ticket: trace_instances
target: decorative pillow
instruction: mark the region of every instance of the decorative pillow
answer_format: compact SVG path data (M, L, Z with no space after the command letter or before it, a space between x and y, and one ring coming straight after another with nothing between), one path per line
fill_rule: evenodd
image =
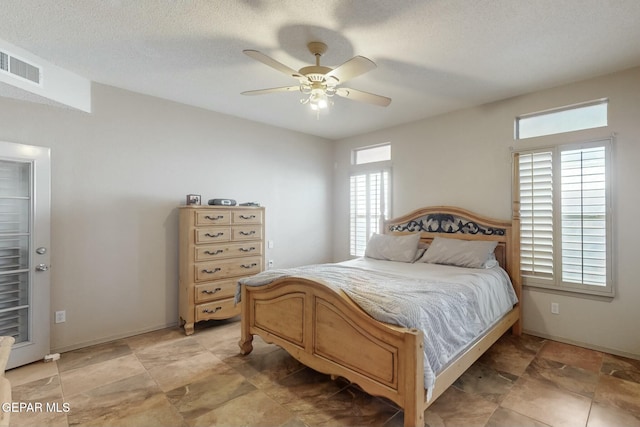
M418 248L420 236L419 232L412 234L399 236L380 234L373 234L367 244L365 251L365 257L377 259L404 262L414 262Z
M420 261L421 262L451 265L473 268L489 268L490 264L491 256L498 242L493 241L486 241L464 240L448 238L435 237Z

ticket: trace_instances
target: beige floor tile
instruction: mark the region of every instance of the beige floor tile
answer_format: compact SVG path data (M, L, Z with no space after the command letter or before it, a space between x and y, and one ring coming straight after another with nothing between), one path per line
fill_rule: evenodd
M518 377L504 372L500 372L481 363L476 362L459 378L455 381L454 386L459 389L467 393L481 396L485 399L499 404L510 390Z
M41 378L37 380L19 385L12 385L12 400L15 402L39 402L43 403L49 401L55 401L63 398L63 392L58 374L47 378Z
M562 362L541 358L534 359L525 372L522 378L528 378L535 379L568 391L579 394L592 399L599 379L599 373L592 371L567 365Z
M61 354L61 358L57 361L59 372L74 369L127 355L131 353L130 347L124 341L120 340L88 347L75 350Z
M334 426L382 426L395 416L400 411L380 398L373 397L354 387L348 387L325 399L320 399L311 407L296 414L296 418L313 427Z
M486 400L479 396L466 393L451 386L426 410L424 415L426 425L431 426L452 426L483 427L487 422L498 406L496 403Z
M259 390L256 390L252 392L236 398L227 403L188 421L188 426L279 426L284 425L295 418L287 409L272 400Z
M186 336L182 328L175 327L171 328L168 328L137 335L123 339L123 340L134 352L142 350L146 348L161 344L162 345L166 344L186 338Z
M133 413L145 402L152 399L156 396L165 397L153 379L145 371L145 373L117 381L70 397L65 399L71 408L68 417L70 425L80 425L90 423L96 420L110 420L116 418L122 419L123 415Z
M147 372L134 354L130 354L125 356L62 372L60 375L64 395L68 397L130 377Z
M556 427L571 427L585 425L589 414L591 399L580 395L562 390L555 386L533 379L521 378L502 402L501 406L546 424Z
M207 373L209 375L180 387L174 389L166 393L170 402L186 420L197 418L210 411L224 404L233 399L256 390L256 387L249 383L247 379L228 366L222 364Z
M603 365L601 371L603 374L612 376L629 381L640 383L640 360L631 359L613 355L605 354L603 360Z
M548 425L505 408L498 408L492 415L485 427L549 427Z
M9 379L9 380L14 387L40 379L50 377L58 374L57 361L49 362L38 361L15 369L10 370L5 373L5 377Z
M209 375L209 373L219 368L224 363L210 352L204 351L183 359L176 360L166 365L156 366L147 370L163 392L168 392L176 388L184 386Z
M514 337L508 332L502 337L478 360L483 364L496 370L502 372L517 376L521 376L536 355L543 342L528 335L524 335L521 337Z
M601 375L595 394L594 401L600 403L618 408L640 417L640 383L625 380L605 375Z
M172 340L168 342L159 342L157 345L149 346L135 352L136 355L146 369L151 370L165 367L175 362L186 360L192 357L208 351L199 343L191 337L185 337L178 340Z
M597 403L593 403L587 425L587 427L609 427L618 426L623 427L640 427L640 416L635 415L617 408Z
M11 414L11 426L187 426L194 425L309 427L362 425L396 427L403 426L404 413L388 400L371 396L343 380L332 381L328 376L305 367L283 350L256 337L253 352L244 356L239 354L240 323L236 320L199 324L194 335L186 336L180 327L169 328L66 353L59 362L30 364L7 372L15 401L69 405L69 413L50 411ZM516 337L507 333L424 413L427 426L529 427L602 426L640 426L640 362L525 335Z
M595 372L600 372L602 366L603 356L601 352L571 345L553 341L547 341L542 347L538 354L539 357L563 363L567 365Z

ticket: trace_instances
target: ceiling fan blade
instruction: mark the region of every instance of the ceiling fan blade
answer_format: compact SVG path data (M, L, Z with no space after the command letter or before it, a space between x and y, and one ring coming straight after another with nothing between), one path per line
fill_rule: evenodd
M243 51L246 55L271 67L289 76L297 79L304 78L299 72L258 51L248 49Z
M377 68L376 64L372 61L362 56L355 56L355 57L342 64L325 75L327 77L332 77L338 80L339 84Z
M391 98L386 97L358 90L347 88L338 88L336 92L337 95L345 98L357 101L364 102L384 107L388 106L392 102Z
M289 86L287 87L281 87L265 89L257 90L246 91L241 93L243 95L259 95L273 93L282 92L297 91L301 90L299 86Z

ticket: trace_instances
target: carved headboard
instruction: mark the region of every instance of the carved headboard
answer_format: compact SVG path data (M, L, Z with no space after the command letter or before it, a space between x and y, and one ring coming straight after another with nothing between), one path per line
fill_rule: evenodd
M421 242L430 243L434 237L438 236L468 240L489 240L498 242L495 252L496 258L499 263L509 274L515 287L519 287L520 280L519 263L519 236L513 230L519 230L519 225L516 219L512 221L499 220L482 216L461 208L445 206L421 208L403 216L385 221L383 231L387 234L398 234L421 233ZM519 289L516 289L519 297Z

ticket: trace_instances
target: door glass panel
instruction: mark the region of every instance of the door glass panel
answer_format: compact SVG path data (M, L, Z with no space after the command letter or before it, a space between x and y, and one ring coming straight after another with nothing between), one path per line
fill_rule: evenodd
M14 336L17 344L29 340L30 276L29 262L30 246L30 223L31 191L31 163L0 160L0 335Z

